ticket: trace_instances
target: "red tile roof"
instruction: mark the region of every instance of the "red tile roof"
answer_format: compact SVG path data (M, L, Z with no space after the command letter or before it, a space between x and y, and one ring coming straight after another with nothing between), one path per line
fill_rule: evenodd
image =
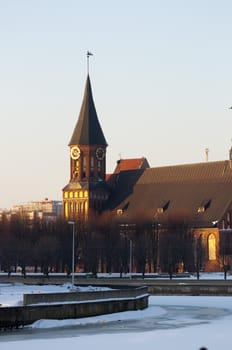
M149 167L149 165L146 159L147 158L141 157L143 158L124 159L121 159L117 161L117 165L114 171L114 174L117 174L121 172L122 171L135 170Z

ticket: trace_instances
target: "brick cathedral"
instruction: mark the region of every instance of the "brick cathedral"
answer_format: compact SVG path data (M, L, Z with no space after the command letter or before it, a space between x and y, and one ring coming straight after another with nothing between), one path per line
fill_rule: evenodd
M170 215L174 215L178 212L187 213L194 221L194 230L196 237L202 236L204 240L206 249L205 257L208 264L208 270L218 263L219 249L219 236L224 231L229 232L232 227L232 151L230 150L229 159L220 161L157 167L151 168L146 158L128 159L118 159L113 175L106 175L106 156L107 142L101 127L95 107L89 74L87 76L83 99L78 119L69 143L70 153L70 176L69 183L63 188L63 217L68 220L88 219L91 215L99 215L104 211L109 210L121 215L126 218L138 215L143 215L157 223L163 221Z

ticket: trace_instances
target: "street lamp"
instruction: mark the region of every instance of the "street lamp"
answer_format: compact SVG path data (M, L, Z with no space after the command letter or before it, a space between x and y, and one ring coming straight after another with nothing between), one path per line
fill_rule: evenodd
M72 242L72 288L74 285L74 257L75 243L74 239L75 229L75 222L73 221L68 221L68 224L73 226Z
M132 241L133 240L129 239L130 248L129 263L130 278L132 278Z

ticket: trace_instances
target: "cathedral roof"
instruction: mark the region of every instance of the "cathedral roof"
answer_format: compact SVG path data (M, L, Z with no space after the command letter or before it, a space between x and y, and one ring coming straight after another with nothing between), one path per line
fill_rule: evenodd
M181 183L188 182L186 183L199 182L212 182L217 183L221 182L226 183L228 182L232 183L232 161L228 160L222 160L224 161L207 162L188 164L178 165L174 165L159 167L149 168L144 175L140 180L140 184L157 183Z
M90 79L88 74L85 87L84 95L80 112L79 117L69 144L69 145L98 145L107 146L107 143L100 125L95 107L94 101L93 99Z
M231 161L226 160L224 161L210 162L172 166L146 168L138 177L136 182L130 192L122 199L118 201L114 198L111 199L115 206L117 202L116 208L124 209L126 205L125 215L132 215L144 212L153 219L158 214L159 218L165 218L165 216L179 212L187 214L194 218L199 222L209 223L217 220L221 220L232 203L232 165ZM117 193L119 189L115 193L117 198Z

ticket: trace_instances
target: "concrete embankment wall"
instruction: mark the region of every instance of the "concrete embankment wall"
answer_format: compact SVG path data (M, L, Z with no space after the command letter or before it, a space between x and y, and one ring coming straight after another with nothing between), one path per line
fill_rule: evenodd
M226 284L222 283L193 283L194 284L188 283L162 283L158 283L154 285L149 285L148 290L149 294L154 295L189 295L196 296L200 295L215 296L232 296L232 281Z
M37 320L42 319L65 319L87 317L111 313L142 309L148 307L148 300L149 296L147 293L147 288L140 288L140 295L120 299L92 300L75 302L75 301L65 303L62 302L38 305L28 305L17 307L0 307L0 328L18 327L31 324ZM61 295L65 293L57 293ZM71 292L66 294L72 294Z
M141 287L136 288L118 289L113 289L106 291L94 291L84 292L72 291L65 293L42 293L24 294L23 303L25 305L42 303L67 302L77 302L90 300L109 299L135 298L140 296L143 294L147 294L147 287Z

